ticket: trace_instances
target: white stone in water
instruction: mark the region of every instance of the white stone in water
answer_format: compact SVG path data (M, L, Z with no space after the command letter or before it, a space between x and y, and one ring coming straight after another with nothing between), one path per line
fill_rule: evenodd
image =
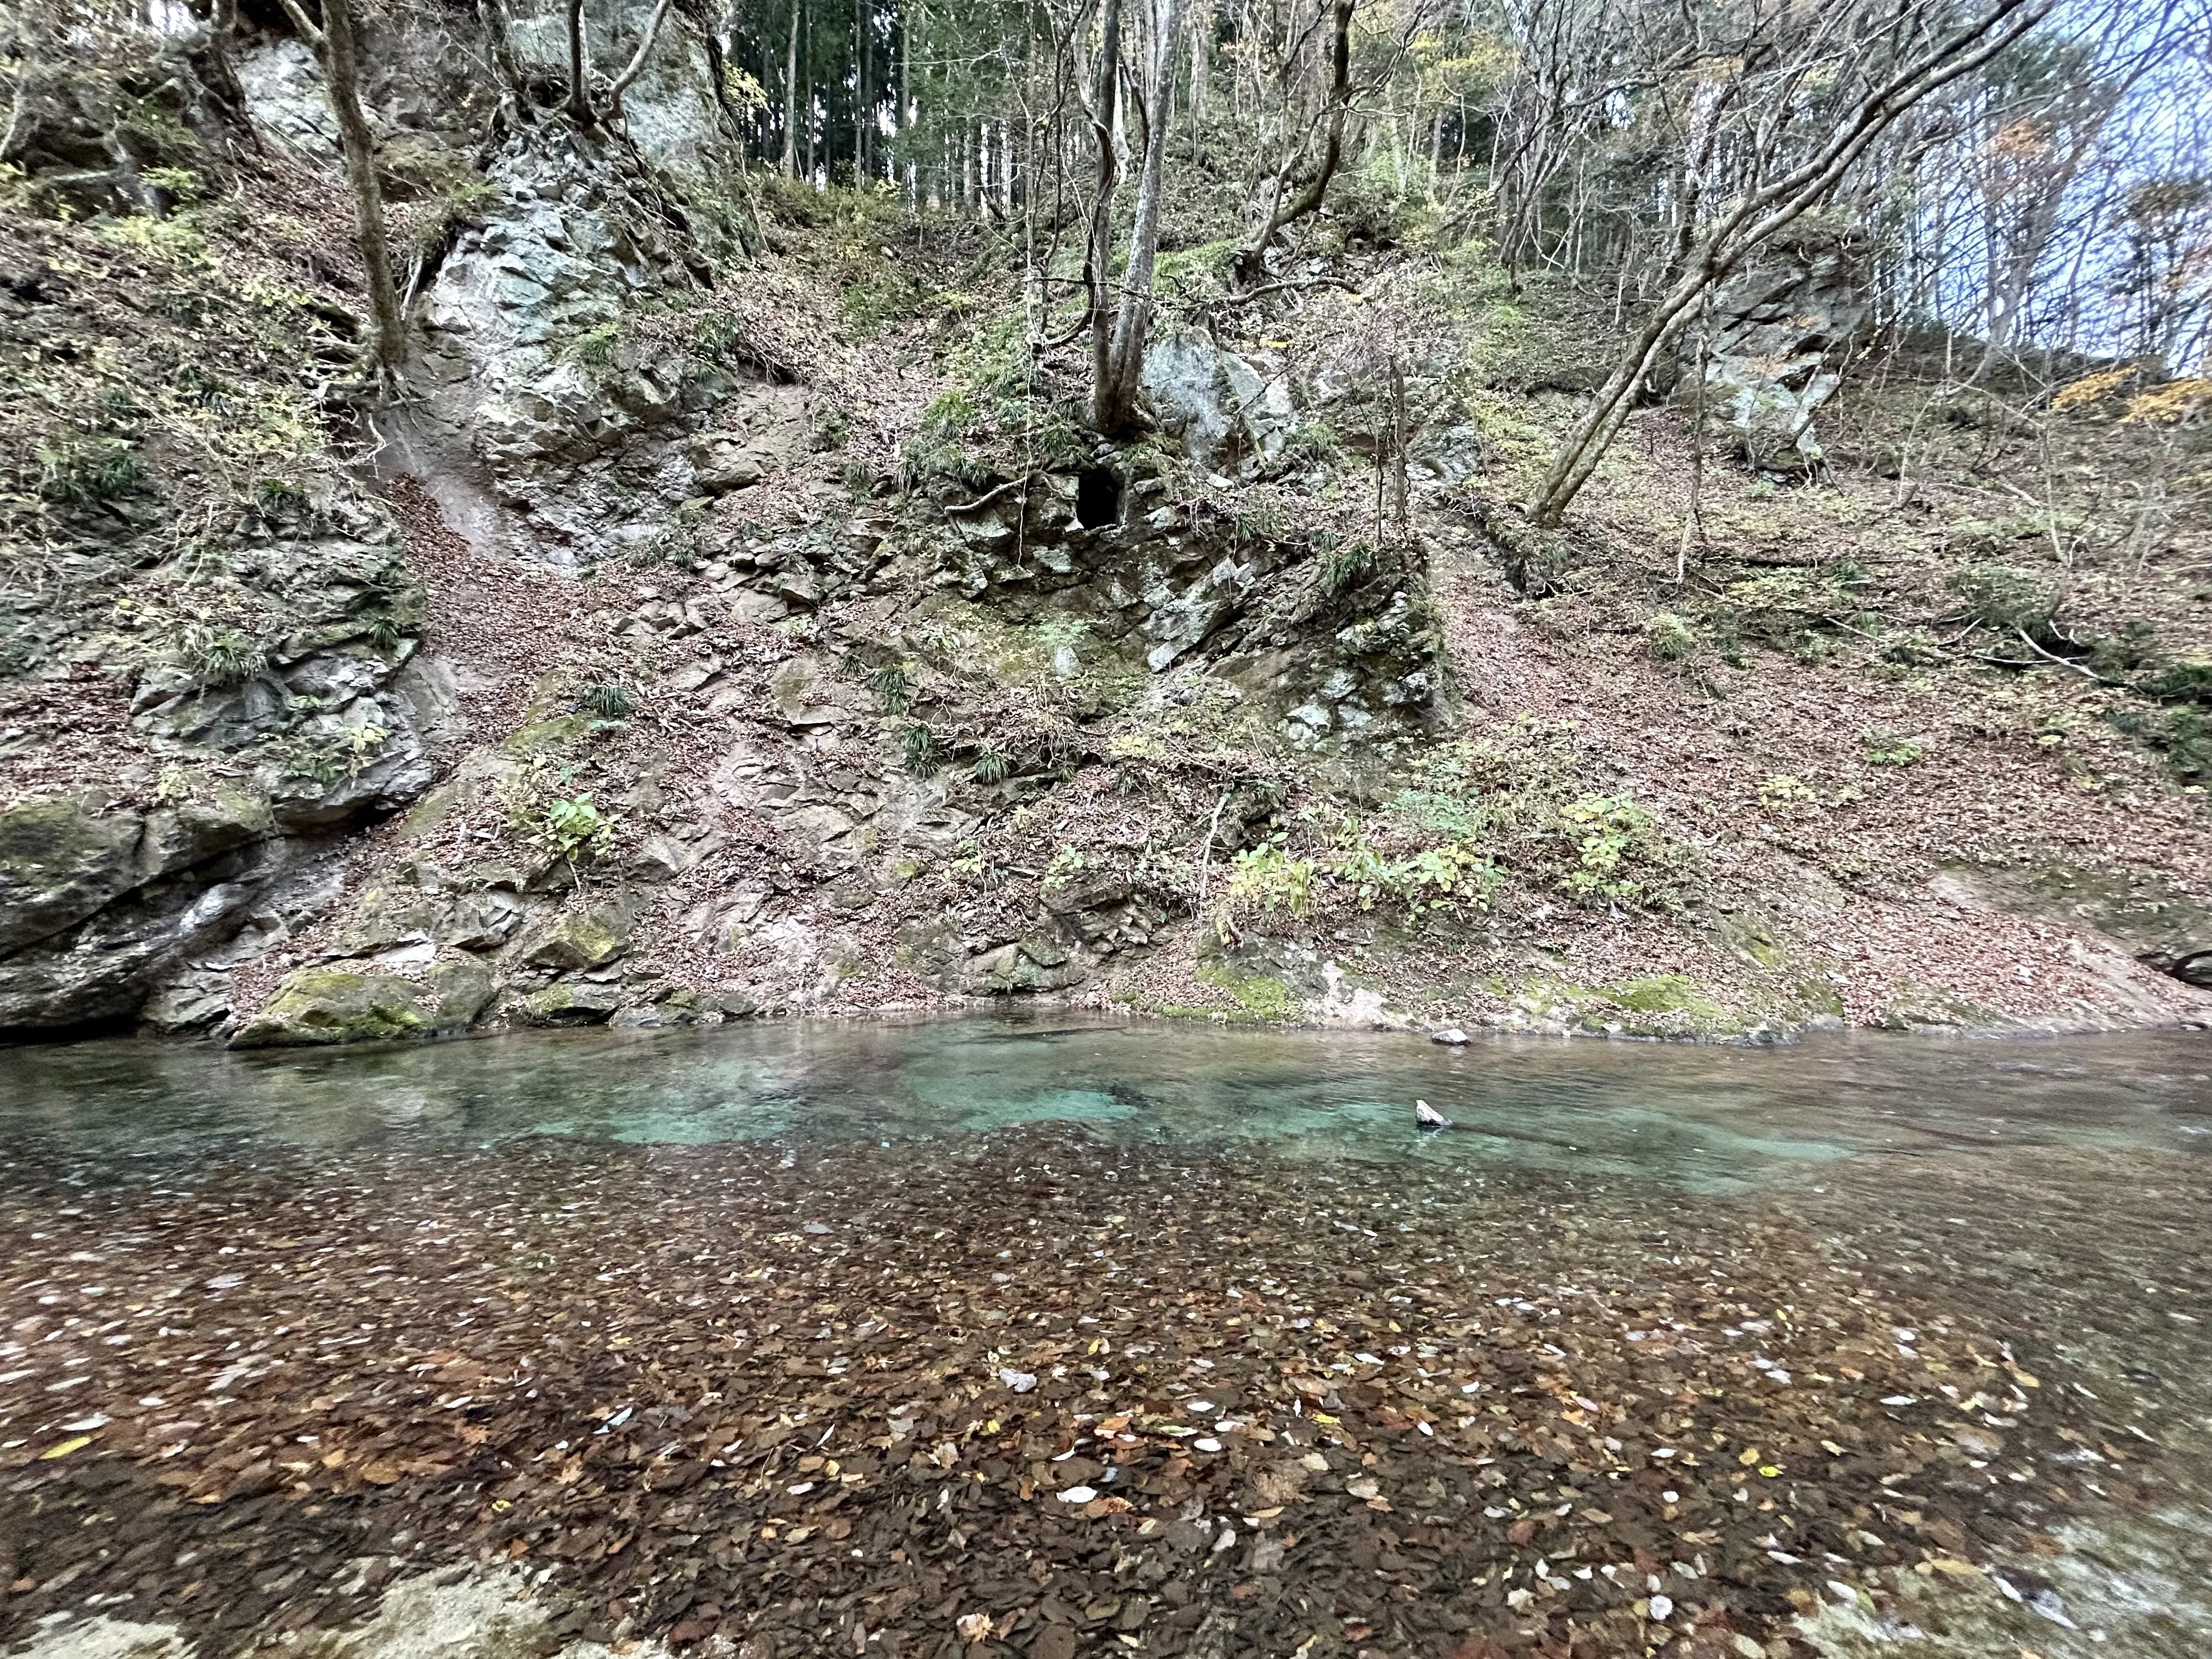
M1649 1599L1650 1616L1655 1621L1662 1621L1670 1617L1674 1610L1674 1604L1669 1597L1663 1595L1655 1595Z
M1087 1504L1094 1500L1097 1495L1095 1490L1088 1486L1079 1485L1062 1491L1057 1495L1061 1502L1077 1504Z
M1469 1036L1464 1030L1455 1026L1443 1029L1432 1033L1431 1042L1449 1046L1465 1046L1470 1042Z

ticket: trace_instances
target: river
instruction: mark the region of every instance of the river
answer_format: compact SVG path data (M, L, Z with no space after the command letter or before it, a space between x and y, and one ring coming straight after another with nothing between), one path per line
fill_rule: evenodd
M883 1024L785 1023L276 1054L119 1042L0 1051L1 1632L56 1656L121 1632L145 1652L228 1652L282 1632L342 1632L404 1603L393 1587L491 1583L532 1610L518 1651L915 1654L1613 1655L2187 1656L2212 1650L2212 1044L2194 1032L1992 1042L1854 1035L1764 1048L1490 1040L1449 1049L1411 1037L1028 1016ZM1416 1097L1455 1127L1417 1131Z

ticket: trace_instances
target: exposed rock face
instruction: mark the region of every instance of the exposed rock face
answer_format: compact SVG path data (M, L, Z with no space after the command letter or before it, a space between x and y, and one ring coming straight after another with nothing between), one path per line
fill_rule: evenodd
M0 816L0 1030L48 1030L130 1018L162 975L236 933L281 880L307 863L325 837L411 801L435 775L427 730L449 709L436 665L417 659L415 639L397 632L418 607L380 514L343 495L242 527L231 573L283 606L291 629L216 672L200 659L152 651L136 664L131 723L157 752L188 761L230 757L229 777L188 783L180 799L150 809L119 804L111 792L27 799Z
M1298 418L1289 380L1221 348L1203 334L1187 331L1164 335L1148 347L1141 381L1164 428L1181 439L1191 459L1211 468L1249 472L1279 455Z
M1134 472L1107 474L1115 508L1109 522L1092 524L1078 514L1086 477L1048 472L963 498L956 491L940 496L946 532L934 540L933 583L971 600L1030 595L1113 646L1140 672L1158 676L1180 664L1206 662L1214 672L1276 709L1283 734L1304 747L1326 746L1350 738L1383 743L1426 721L1435 695L1437 640L1418 574L1385 556L1353 566L1333 567L1302 542L1245 536L1223 507L1170 501L1140 463Z
M1814 224L1786 234L1764 246L1713 295L1705 349L1705 397L1708 417L1729 434L1743 458L1762 470L1792 473L1816 466L1823 458L1813 417L1840 384L1842 365L1867 321L1866 287L1859 279L1860 247L1855 240ZM1681 349L1693 369L1698 347L1693 334Z

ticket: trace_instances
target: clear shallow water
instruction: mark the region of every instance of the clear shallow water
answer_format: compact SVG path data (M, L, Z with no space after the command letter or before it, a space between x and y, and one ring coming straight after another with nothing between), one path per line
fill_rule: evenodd
M903 1024L776 1024L677 1032L538 1035L374 1050L263 1054L124 1042L0 1051L0 1222L15 1226L18 1275L0 1326L61 1322L6 1364L52 1363L71 1340L107 1365L108 1298L137 1297L173 1267L189 1297L230 1296L242 1262L347 1320L361 1285L342 1265L388 1223L408 1237L483 1232L520 1215L559 1219L515 1272L528 1297L603 1296L655 1279L678 1224L750 1264L782 1237L811 1256L836 1249L848 1218L896 1214L883 1248L922 1251L983 1215L1069 1231L1048 1256L1119 1254L1136 1188L1243 1177L1261 1187L1265 1224L1393 1240L1424 1212L1440 1215L1421 1250L1458 1251L1576 1289L1626 1272L1680 1296L1714 1276L1698 1251L1739 1248L1729 1275L1765 1274L1771 1298L1850 1317L1866 1296L1899 1325L1978 1331L2014 1345L2046 1374L2045 1395L2080 1388L2106 1450L2156 1447L2147 1470L2046 1456L2085 1510L2058 1525L2067 1553L2055 1560L1971 1551L1975 1564L2051 1589L2071 1628L1977 1576L1903 1574L1882 1609L1830 1607L1817 1627L1822 1653L1849 1659L2087 1659L2091 1654L2197 1659L2212 1650L2206 1552L2212 1549L2212 1039L2186 1032L1990 1042L1862 1035L1762 1050L1498 1039L1450 1050L1403 1034L1258 1031L1029 1015ZM23 1378L0 1445L27 1449L90 1417L97 1383L50 1399L46 1373ZM61 1316L98 1249L156 1236L190 1241L175 1263L105 1264L76 1316ZM1171 1269L1194 1284L1245 1270L1257 1243L1203 1235ZM1005 1182L1004 1143L1016 1158L1088 1170L1063 1207ZM366 1225L325 1227L287 1206L374 1187L393 1194ZM787 1217L718 1218L716 1193L791 1203ZM1910 1382L1942 1443L1945 1368ZM308 1245L335 1264L286 1282L271 1253ZM1626 1280L1607 1291L1641 1328L1660 1316ZM1425 1136L1411 1122L1419 1097L1462 1126ZM146 1385L118 1379L100 1407L120 1419ZM2010 1466L1973 1463L1948 1489L1966 1492ZM443 1316L423 1325L426 1353L452 1334ZM289 1328L254 1316L239 1340ZM422 1358L402 1341L390 1363L404 1370ZM516 1247L478 1240L489 1261ZM646 1237L620 1236L649 1211Z
M235 1054L215 1048L120 1042L0 1051L0 1136L88 1154L162 1155L255 1143L354 1147L445 1141L482 1146L536 1134L674 1145L766 1139L798 1148L836 1141L967 1136L1022 1124L1066 1121L1111 1139L1157 1143L1260 1142L1288 1157L1463 1161L1658 1181L1698 1192L1740 1190L1838 1159L2061 1146L2193 1155L2212 1154L2212 1042L2196 1033L2160 1033L1997 1043L1860 1035L1753 1050L1494 1039L1453 1050L1401 1034L1257 1031L1189 1025L1012 1017L894 1024L790 1023L673 1032L535 1035L372 1050ZM1453 1133L1422 1136L1410 1127L1417 1097L1455 1120Z

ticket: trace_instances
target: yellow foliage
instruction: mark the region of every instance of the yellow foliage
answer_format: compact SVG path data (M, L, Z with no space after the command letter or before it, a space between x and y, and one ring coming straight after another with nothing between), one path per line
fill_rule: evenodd
M2067 410L2090 405L2118 391L2136 374L2137 370L2133 364L2087 375L2063 387L2052 398L2051 407L2056 410Z
M2138 394L2130 402L2122 419L2124 423L2160 424L2179 424L2203 418L2212 408L2212 379L2177 379Z

